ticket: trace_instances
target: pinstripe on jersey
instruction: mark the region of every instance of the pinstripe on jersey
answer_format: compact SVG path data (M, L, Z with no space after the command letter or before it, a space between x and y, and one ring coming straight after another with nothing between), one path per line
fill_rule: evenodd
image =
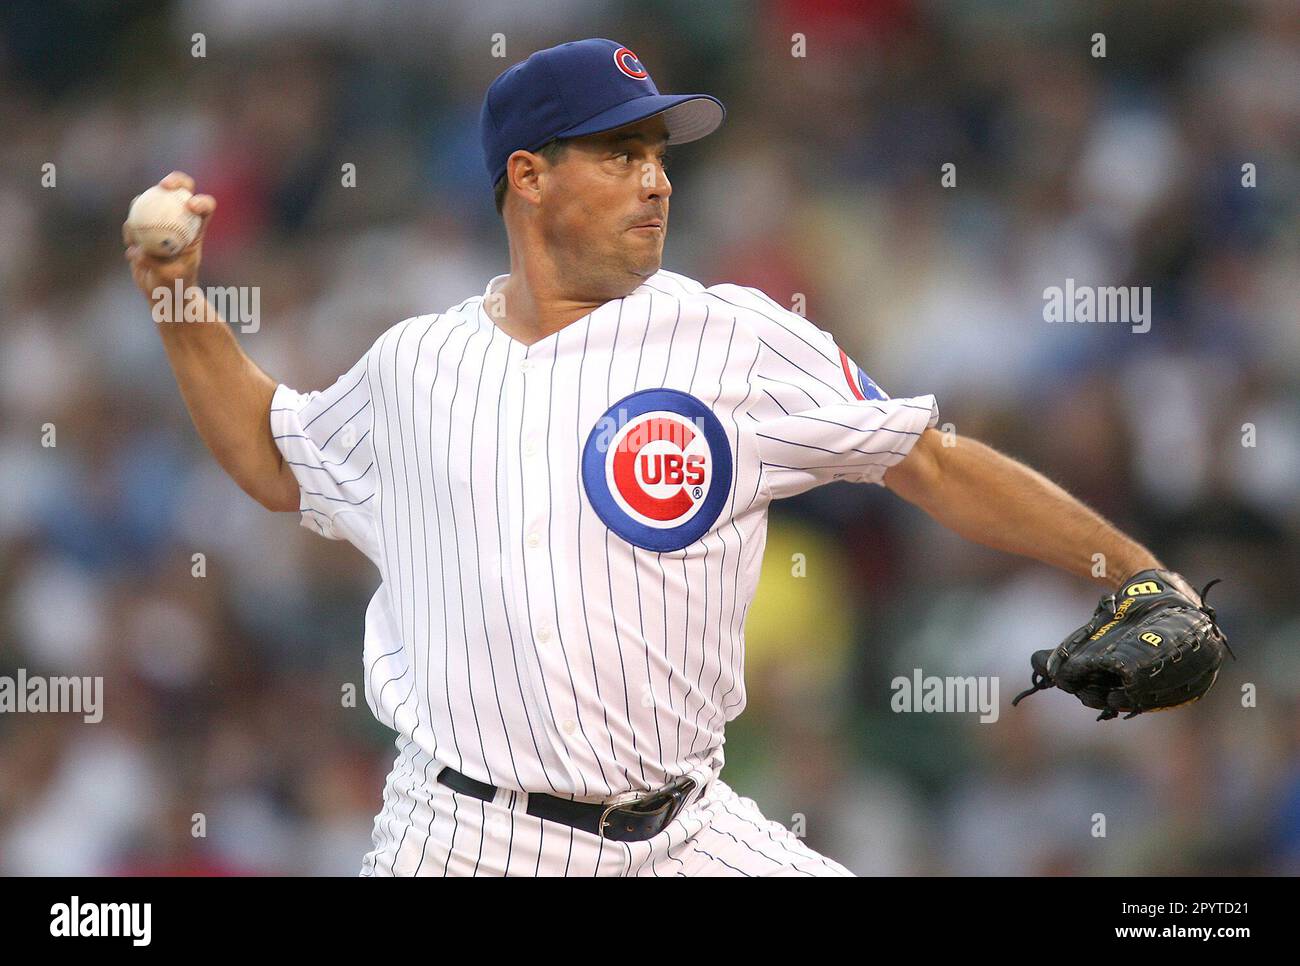
M933 397L865 399L850 386L839 348L829 334L753 289L700 283L662 270L635 290L529 347L495 326L483 304L506 278L494 278L485 293L439 314L411 318L390 328L334 387L304 395L280 384L271 405L272 434L301 484L302 523L326 537L351 541L374 562L383 578L365 620L365 694L373 713L425 756L401 781L428 787L441 764L506 789L596 798L655 787L683 774L713 777L721 767L723 727L744 708L743 623L759 577L769 502L838 479L876 483L938 416ZM657 552L630 545L602 522L585 494L579 458L595 423L612 404L634 392L661 387L688 393L709 408L722 424L734 467L722 512L703 537L678 550ZM392 814L397 836L406 817Z

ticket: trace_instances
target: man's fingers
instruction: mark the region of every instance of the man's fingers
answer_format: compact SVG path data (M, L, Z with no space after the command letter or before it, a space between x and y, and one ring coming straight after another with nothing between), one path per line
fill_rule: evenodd
M203 218L209 217L215 209L216 205L216 201L213 196L205 194L195 194L186 203L187 209Z
M197 242L171 257L164 257L152 255L145 251L139 246L131 246L128 250L127 258L133 265L145 271L167 275L186 271L189 267L183 254L197 247Z
M166 189L184 188L192 192L194 188L194 179L183 171L173 171L159 182L160 186Z
M182 252L189 252L194 251L200 247L204 239L208 222L216 206L216 200L211 195L199 194L191 197L186 204L187 209L200 217L201 221L194 239Z

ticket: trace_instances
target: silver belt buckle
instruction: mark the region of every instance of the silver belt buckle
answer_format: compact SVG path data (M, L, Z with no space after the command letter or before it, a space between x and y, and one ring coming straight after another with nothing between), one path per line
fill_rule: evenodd
M603 840L605 836L605 831L609 824L608 818L613 811L628 805L641 804L667 795L674 803L673 819L684 805L686 799L700 784L692 777L683 777L658 790L646 794L626 793L613 799L602 811L598 828L599 837ZM683 787L672 787L678 785Z
M608 817L613 811L626 805L644 800L644 796L634 791L620 794L609 801L602 811L598 827L598 835L603 840L605 836L605 830L609 824Z

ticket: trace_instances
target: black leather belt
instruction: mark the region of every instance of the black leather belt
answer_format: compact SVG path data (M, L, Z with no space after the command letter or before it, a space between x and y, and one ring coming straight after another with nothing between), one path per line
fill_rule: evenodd
M678 815L697 786L695 779L683 777L660 789L648 792L641 798L632 801L608 804L579 802L540 793L529 793L527 801L526 814L542 819L567 825L613 841L643 841L660 833ZM436 777L438 781L455 791L486 801L493 801L499 790L494 786L471 778L445 766Z

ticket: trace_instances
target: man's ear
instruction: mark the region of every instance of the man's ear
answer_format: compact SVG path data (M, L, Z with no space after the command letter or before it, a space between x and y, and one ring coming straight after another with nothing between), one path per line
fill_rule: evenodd
M518 193L521 199L527 203L535 205L540 201L541 186L540 177L545 166L545 159L529 151L517 150L511 154L507 161L506 177L510 186L508 190Z

